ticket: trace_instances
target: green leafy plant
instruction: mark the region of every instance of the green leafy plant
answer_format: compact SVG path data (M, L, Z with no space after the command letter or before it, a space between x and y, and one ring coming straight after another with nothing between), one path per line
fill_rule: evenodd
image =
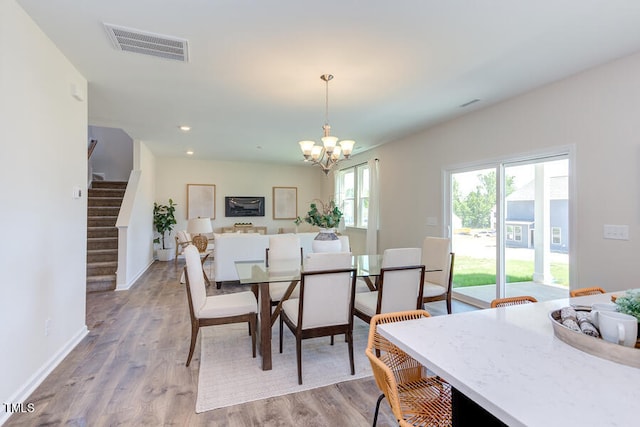
M618 308L618 311L627 314L631 315L637 318L640 323L640 290L630 290L632 291L627 291L624 295L617 297L615 302Z
M343 214L332 199L326 204L321 201L316 199L315 201L310 204L310 210L304 218L298 217L296 218L295 223L298 225L304 221L312 225L322 228L337 228L343 215Z
M163 205L154 203L153 218L154 216L154 226L156 230L161 236L154 239L154 243L162 243L162 249L167 249L165 245L165 233L172 231L175 224L176 224L175 213L175 208L176 204L173 203L172 199L169 199L169 205Z

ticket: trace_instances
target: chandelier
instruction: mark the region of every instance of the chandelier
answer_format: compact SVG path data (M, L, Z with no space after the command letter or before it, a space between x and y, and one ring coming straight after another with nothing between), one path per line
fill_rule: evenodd
M331 128L328 122L328 90L329 82L334 76L330 74L324 74L319 77L326 83L325 121L325 123L322 128L323 130L322 145L316 145L314 141L308 140L300 141L299 144L306 162L310 162L321 167L326 175L332 167L342 160L340 157L341 153L344 159L348 159L352 152L355 142L352 140L343 140L339 142L337 137L329 135Z

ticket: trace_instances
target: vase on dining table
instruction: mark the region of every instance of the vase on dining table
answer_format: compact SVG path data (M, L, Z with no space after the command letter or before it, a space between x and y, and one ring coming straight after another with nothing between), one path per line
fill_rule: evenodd
M312 243L312 249L314 253L327 252L341 252L341 242L336 234L335 229L331 228L320 228L318 235L314 239Z

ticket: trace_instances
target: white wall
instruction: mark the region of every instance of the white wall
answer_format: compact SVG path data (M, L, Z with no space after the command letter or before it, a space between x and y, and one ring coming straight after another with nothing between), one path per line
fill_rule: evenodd
M89 126L89 139L95 139L98 141L90 160L93 173L104 173L105 180L120 181L127 181L133 167L133 140L122 129L103 127Z
M381 200L381 216L380 249L401 246L418 246L425 235L443 235L443 193L442 170L451 166L573 145L576 153L575 170L571 171L576 183L575 205L577 216L576 232L570 256L577 272L571 284L572 288L599 285L610 291L638 287L636 265L640 251L640 135L640 54L636 54L533 91L508 101L464 116L354 158L352 163L359 163L371 157L380 158ZM629 224L630 241L603 240L603 224ZM438 217L438 227L426 226L426 217Z
M134 141L134 170L127 189L127 193L131 190L132 194L127 194L123 203L117 224L119 231L119 253L117 290L129 289L146 270L153 261L153 251L152 242L154 237L153 228L153 203L155 191L155 157L150 151L145 144L139 141ZM130 214L124 218L125 202L127 202L126 211ZM126 199L130 195L132 199ZM121 229L126 226L126 230Z
M298 216L304 216L308 212L309 204L314 198L328 199L331 195L331 189L327 186L331 178L324 175L320 168L309 165L299 166L287 166L257 163L225 162L207 161L184 158L156 158L156 188L155 201L162 204L167 204L169 197L177 204L176 213L177 224L174 230L186 229L187 221L187 184L216 184L216 218L212 221L215 230L232 225L236 222L251 222L255 225L268 227L268 233L276 233L279 227L291 227L295 225L292 220L274 220L272 213L272 190L274 186L298 188ZM225 217L224 200L225 196L265 196L265 217Z
M0 313L0 403L21 403L44 377L85 334L86 243L87 103L71 97L71 83L86 95L88 83L13 0L0 0L0 122L2 161L0 172L2 207L0 211L4 243L0 258L1 282ZM82 188L82 199L71 198L74 185ZM3 409L0 413L0 425L8 415ZM49 318L49 332L45 335L45 323Z
M152 212L155 189L155 157L143 142L137 141L134 143L135 149L135 169L131 173L116 225L118 229L118 253L117 290L128 290L153 262L152 241L154 237Z

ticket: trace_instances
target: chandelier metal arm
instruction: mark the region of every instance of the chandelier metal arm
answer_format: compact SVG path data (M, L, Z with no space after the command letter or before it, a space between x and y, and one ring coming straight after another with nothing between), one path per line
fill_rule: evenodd
M305 159L313 164L320 166L325 174L327 176L332 167L339 163L343 159L335 159L328 155L325 149L323 147L322 152L319 158L314 160L313 158Z

